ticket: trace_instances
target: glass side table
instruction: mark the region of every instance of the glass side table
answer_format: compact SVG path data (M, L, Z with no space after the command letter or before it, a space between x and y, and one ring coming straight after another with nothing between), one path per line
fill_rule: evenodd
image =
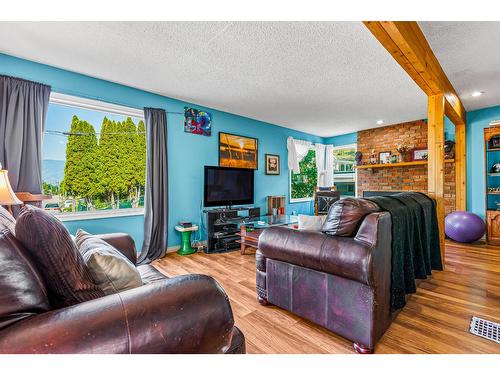
M193 249L191 245L191 233L198 230L198 225L194 225L190 227L175 226L176 230L181 233L182 238L182 242L181 247L177 252L177 254L182 255L189 255L194 253L198 250Z

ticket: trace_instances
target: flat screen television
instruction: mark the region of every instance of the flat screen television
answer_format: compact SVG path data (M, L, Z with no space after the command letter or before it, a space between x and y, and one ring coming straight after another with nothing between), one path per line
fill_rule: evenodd
M254 169L235 168L212 166L204 166L204 206L206 207L239 205L244 204L253 204L254 200Z

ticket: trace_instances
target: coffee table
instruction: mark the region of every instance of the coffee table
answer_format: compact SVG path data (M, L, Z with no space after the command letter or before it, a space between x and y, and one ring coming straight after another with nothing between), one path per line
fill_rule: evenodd
M275 226L291 226L298 223L298 217L291 215L268 215L257 218L237 219L229 220L232 222L238 224L240 240L238 241L240 244L240 253L245 254L246 247L257 247L259 238L263 231L267 228Z

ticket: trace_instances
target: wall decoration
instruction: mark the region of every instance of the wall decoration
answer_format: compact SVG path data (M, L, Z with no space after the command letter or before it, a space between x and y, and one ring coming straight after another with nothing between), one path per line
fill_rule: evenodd
M192 108L184 107L184 131L188 133L198 134L205 136L211 136L212 121L212 117L210 113Z
M258 139L232 134L220 132L219 135L219 166L241 168L258 169Z
M412 160L415 161L427 160L428 158L428 149L426 148L417 148L412 150Z
M379 164L388 164L390 163L391 151L382 151L384 152L379 152Z
M269 154L265 154L265 164L266 162L265 174L270 175L279 175L280 173L280 157L279 155Z
M361 152L357 151L356 153L355 151L355 163L356 161L355 165L357 166L362 165L362 160L363 154Z
M455 142L451 140L446 140L444 144L444 147L445 159L454 159L455 157Z
M399 156L400 162L410 162L412 159L412 155L410 152L411 147L406 143L405 144L404 142L397 145L396 149L400 155Z

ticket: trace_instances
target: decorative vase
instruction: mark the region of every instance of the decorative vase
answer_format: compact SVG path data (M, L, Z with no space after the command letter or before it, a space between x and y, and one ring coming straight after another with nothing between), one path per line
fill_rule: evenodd
M406 152L404 153L400 153L399 158L400 156L400 162L410 162L411 160L411 154L410 152Z

